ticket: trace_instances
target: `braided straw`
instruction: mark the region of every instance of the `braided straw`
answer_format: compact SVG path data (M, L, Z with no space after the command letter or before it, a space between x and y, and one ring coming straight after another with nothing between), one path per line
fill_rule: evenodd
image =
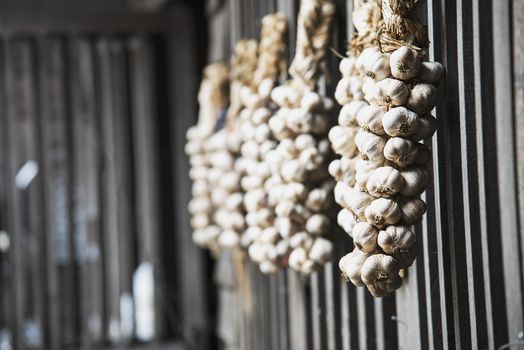
M354 3L354 9L352 15L352 19L356 29L356 31L349 43L348 48L348 55L358 56L363 49L372 46L378 45L376 38L376 34L378 30L383 24L382 15L379 4L380 0L356 0Z
M253 86L258 87L263 80L268 79L276 81L281 73L285 71L286 64L284 56L286 46L285 44L284 37L287 31L287 24L285 16L280 13L266 15L262 20L262 27L260 35L259 54L257 68L254 74L253 82Z
M234 53L231 59L231 69L230 78L231 82L230 103L227 114L227 125L230 126L234 124L243 107L240 98L240 89L244 86L250 86L253 81L253 77L257 62L257 44L255 40L240 40L235 46Z
M420 21L415 13L416 7L420 4L420 0L382 0L382 11L384 22L377 34L379 46L382 52L391 52L402 46L408 46L416 50L420 51L429 46L429 41L426 27Z
M200 105L198 123L199 128L207 129L210 133L213 129L220 112L226 108L229 102L229 81L228 77L229 73L228 67L222 63L214 63L209 65L204 69L203 78L198 94L198 100Z
M311 89L314 89L325 56L326 56L330 33L331 24L335 10L332 0L302 0L297 22L297 36L296 53L293 61L289 69L292 78L302 85Z

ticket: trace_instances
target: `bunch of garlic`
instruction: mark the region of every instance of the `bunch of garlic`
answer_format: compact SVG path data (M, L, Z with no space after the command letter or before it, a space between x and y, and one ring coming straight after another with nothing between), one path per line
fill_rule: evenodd
M435 62L422 62L420 51L408 46L403 46L390 53L382 53L375 47L370 47L362 51L355 64L364 78L362 89L365 99L369 104L360 109L355 117L360 129L356 134L354 141L360 155L355 164L355 188L337 185L334 197L348 209L344 217L353 216L355 222L350 232L356 249L340 260L340 267L344 275L356 285L365 285L376 298L392 293L401 286L399 271L411 265L415 258L415 236L410 226L420 221L426 209L426 205L419 197L426 187L429 175L426 168L431 156L429 148L421 142L431 137L436 130L436 119L428 113L434 108L437 97L435 84L440 80L444 72L443 65Z
M274 207L268 203L268 186L271 173L268 165L264 160L266 154L276 148L277 144L268 125L268 121L272 113L270 95L275 83L282 72L285 49L286 19L281 13L266 15L262 20L262 27L261 31L257 66L251 84L244 85L240 92L241 103L244 107L239 115L238 134L240 141L238 145L240 156L236 163L236 167L243 173L239 183L244 194L242 205L245 211L245 220L246 228L240 237L240 245L248 249L248 253L251 259L258 264L262 272L267 273L277 272L279 256L276 252L276 230L274 226Z
M235 46L230 65L230 105L226 114L223 127L210 137L205 144L205 149L210 167L207 180L213 189L211 196L211 203L215 209L213 220L220 229L216 240L220 249L231 249L239 246L241 237L246 228L244 203L244 194L241 187L241 180L245 173L244 163L240 159L242 140L241 119L240 115L247 102L242 98L243 90L251 85L257 63L257 44L255 40L240 40Z
M200 107L197 125L189 128L186 134L187 140L185 151L189 157L190 169L189 175L192 181L192 198L188 206L188 210L191 216L191 225L193 229L193 239L196 244L211 249L214 253L218 252L217 239L221 229L214 223L213 216L215 208L213 204L213 188L210 182L214 176L206 149L206 141L213 133L218 118L228 104L228 69L224 64L216 63L208 66L204 71L204 78L201 84L198 97Z
M307 275L317 267L331 259L333 252L333 244L323 236L329 233L333 203L331 192L334 184L327 171L327 166L332 156L327 135L331 122L332 100L318 92L317 86L319 74L327 49L334 7L332 0L302 0L297 22L297 36L296 55L289 69L292 79L280 86L273 89L270 96L279 109L269 120L269 126L278 143L277 148L266 153L264 159L270 170L271 176L265 183L268 193L267 202L275 208L275 212L273 244L277 255L285 255L289 252L288 263L291 268Z

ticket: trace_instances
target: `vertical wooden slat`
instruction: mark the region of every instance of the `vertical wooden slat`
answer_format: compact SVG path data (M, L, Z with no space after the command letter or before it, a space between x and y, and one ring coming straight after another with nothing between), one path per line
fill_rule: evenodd
M523 270L518 258L521 257L518 226L516 175L515 158L514 120L512 94L508 93L512 89L511 52L511 10L509 2L499 1L492 1L493 25L493 41L494 67L496 131L497 151L498 190L500 204L500 231L502 238L506 307L508 322L508 336L509 340L517 339L519 333L524 330L523 309Z
M49 346L54 349L64 346L74 346L77 340L73 328L77 318L78 301L75 279L75 266L73 257L73 241L71 215L71 171L70 147L68 135L70 122L66 99L66 86L65 51L64 40L57 38L45 38L40 46L41 61L42 139L44 185L46 225L46 271L48 318L46 322ZM61 316L71 315L61 322ZM61 334L67 335L59 340Z
M288 298L288 303L290 347L291 350L301 350L310 349L309 336L308 322L307 320L308 298L306 294L306 287L298 274L294 271L288 270L287 274L289 291Z
M135 278L133 288L135 296L135 305L140 308L135 310L135 319L137 323L136 334L139 339L148 340L159 338L163 331L161 305L157 295L155 282L158 275L162 275L158 249L159 231L159 188L157 184L158 174L158 153L156 141L158 137L156 111L154 100L155 93L154 80L152 43L145 37L134 37L129 44L130 54L133 145L135 151L134 166L136 195L135 202L135 209L137 221L137 228L138 268L135 272ZM150 293L141 293L141 289L144 289ZM147 320L142 319L147 316Z
M171 131L170 136L173 159L171 171L173 175L173 192L172 196L175 200L174 214L176 235L176 245L168 248L174 251L177 281L180 286L179 308L180 308L183 338L197 349L207 349L209 337L209 323L207 294L208 290L206 279L203 253L194 245L191 239L191 231L188 219L187 204L191 195L191 187L188 175L188 162L184 153L185 133L188 128L195 123L196 111L194 100L197 91L196 78L198 74L194 54L195 40L191 32L186 32L185 28L191 27L192 23L189 11L177 24L177 29L187 34L169 38L167 56L169 80L169 110Z
M43 346L43 311L42 294L45 272L41 262L42 257L41 252L44 247L42 241L44 232L42 222L40 161L41 157L39 145L38 124L39 120L36 91L37 87L34 42L29 39L13 39L9 40L7 58L7 78L9 131L10 167L10 200L12 204L12 210L9 214L11 221L8 228L11 233L13 251L14 295L14 343L16 348L35 347Z
M121 341L122 337L120 331L121 327L120 310L120 259L118 199L118 182L116 165L117 161L115 138L115 119L113 107L113 101L115 97L112 74L113 70L109 40L104 39L99 41L97 46L100 69L100 85L101 123L103 142L102 158L103 157L102 191L103 227L104 268L105 296L105 332L108 340L115 343Z
M5 43L2 39L0 43L0 148L0 233L3 244L0 250L0 269L4 272L0 274L0 307L0 341L5 342L6 346L12 347L14 326L13 320L14 316L13 309L13 283L14 279L11 261L12 257L12 240L11 233L8 226L9 221L8 218L9 208L11 203L9 174L8 133L6 100L6 88Z
M78 281L81 300L81 318L80 323L82 332L80 342L84 346L90 346L102 342L104 309L103 278L102 253L103 246L100 202L100 159L101 143L98 120L98 105L96 100L94 51L93 44L86 38L72 37L70 52L71 61L70 70L70 86L76 86L71 92L72 132L74 194L73 199L74 221L74 232L79 273Z
M311 303L312 332L313 340L313 349L316 350L325 349L327 345L326 332L326 318L324 296L324 273L323 269L314 272L310 277Z

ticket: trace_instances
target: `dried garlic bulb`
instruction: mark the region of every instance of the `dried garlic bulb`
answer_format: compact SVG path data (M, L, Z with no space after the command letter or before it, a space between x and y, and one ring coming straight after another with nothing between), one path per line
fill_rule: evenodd
M408 252L413 247L416 242L415 234L411 231L409 227L403 226L394 226L392 225L381 231L378 235L377 242L380 247L386 254L391 255L399 254Z
M340 259L339 264L339 268L342 272L343 279L349 280L356 286L364 286L361 276L362 267L369 255L356 248L355 247L354 251L346 255Z
M390 62L391 72L392 76L397 79L406 81L414 78L418 75L421 70L421 59L419 53L415 50L406 46L402 46L396 50L391 54Z

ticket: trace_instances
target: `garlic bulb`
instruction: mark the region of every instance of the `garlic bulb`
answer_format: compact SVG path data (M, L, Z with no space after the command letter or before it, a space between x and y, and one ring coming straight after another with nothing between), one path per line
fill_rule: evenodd
M394 168L389 166L384 166L376 169L371 173L368 180L367 179L366 188L369 194L378 197L390 197L396 194L404 188L404 180L402 176L401 177L401 172Z
M369 255L359 250L360 249L355 248L352 252L346 255L340 259L339 264L339 268L342 272L343 278L349 280L356 286L363 286L364 284L361 277L361 273L362 267Z
M387 141L383 149L383 154L386 159L395 163L398 167L403 168L412 164L417 161L418 151L419 150L416 144L410 140L399 137L393 137Z
M411 111L404 107L395 107L386 112L382 118L383 131L384 130L386 134L392 137L408 137L414 134L418 130L419 126L419 118L417 114Z
M416 131L411 135L410 139L417 142L423 140L430 138L434 134L436 130L436 119L432 116L427 114L423 114L418 116L418 126Z
M379 198L372 201L367 207L364 212L365 217L368 222L374 225L379 228L382 228L386 226L395 224L401 220L402 214L400 207L396 202L390 199L384 198Z
M435 106L437 99L437 92L435 86L430 84L420 83L415 85L412 89L409 97L405 104L407 108L419 114L426 113L432 110Z
M417 81L430 84L437 84L444 74L445 69L441 63L437 62L422 62L421 65L419 74L417 77Z
M357 117L357 121L360 127L374 134L379 135L385 135L382 118L386 111L385 107L369 105L364 107L358 112Z
M357 148L352 141L358 130L355 130L355 128L338 126L335 126L330 130L329 135L329 139L331 143L333 150L338 154L343 155L348 157L352 157L357 153Z
M391 73L390 68L390 55L377 52L376 54L370 55L369 60L364 65L365 71L365 75L377 81L382 80L389 77Z
M365 213L369 205L374 201L375 197L365 192L361 192L357 190L352 193L347 200L347 208L351 210L354 215L356 219L361 220L361 221L366 220L367 215Z
M399 275L399 271L400 267L398 261L392 257L384 254L375 254L368 257L362 265L361 270L361 278L375 298L376 297L382 297L388 295L400 287L401 283L401 279Z
M392 255L404 253L408 252L414 245L416 241L415 235L409 228L405 226L389 226L384 230L380 231L377 240L378 244L383 251L387 254Z
M391 107L404 105L408 99L410 92L408 88L402 81L390 78L386 78L386 79L379 81L375 86L373 90L372 97L372 102L382 106L386 106Z
M339 70L343 77L347 77L353 75L354 75L356 69L355 65L356 61L354 57L345 57L347 58L343 58L339 64Z
M420 56L417 51L406 46L402 46L396 50L391 54L390 61L391 72L392 76L400 80L409 80L416 77L421 70L421 63Z
M344 208L339 211L339 212L337 216L337 222L347 234L351 236L352 234L353 229L356 222L355 221L354 214L349 210L345 208Z
M363 159L367 160L371 160L375 162L382 161L384 160L384 148L386 145L386 140L379 136L364 130L359 130L355 137L355 143L358 149L361 154Z
M352 233L353 241L354 245L360 250L367 253L371 253L377 250L377 239L379 231L376 227L366 222L359 222L354 225Z
M332 242L322 237L315 238L315 240L309 251L308 257L313 261L318 264L323 264L327 262L332 258L334 251L334 247Z
M400 197L398 200L402 214L402 218L401 221L403 225L411 225L415 224L419 222L426 211L426 206L425 202L420 199L416 197L404 198Z
M402 189L400 190L400 194L405 197L409 197L419 195L425 190L427 183L427 179L428 175L426 170L420 167L415 166L411 166L400 171L400 175L403 180L404 185Z

